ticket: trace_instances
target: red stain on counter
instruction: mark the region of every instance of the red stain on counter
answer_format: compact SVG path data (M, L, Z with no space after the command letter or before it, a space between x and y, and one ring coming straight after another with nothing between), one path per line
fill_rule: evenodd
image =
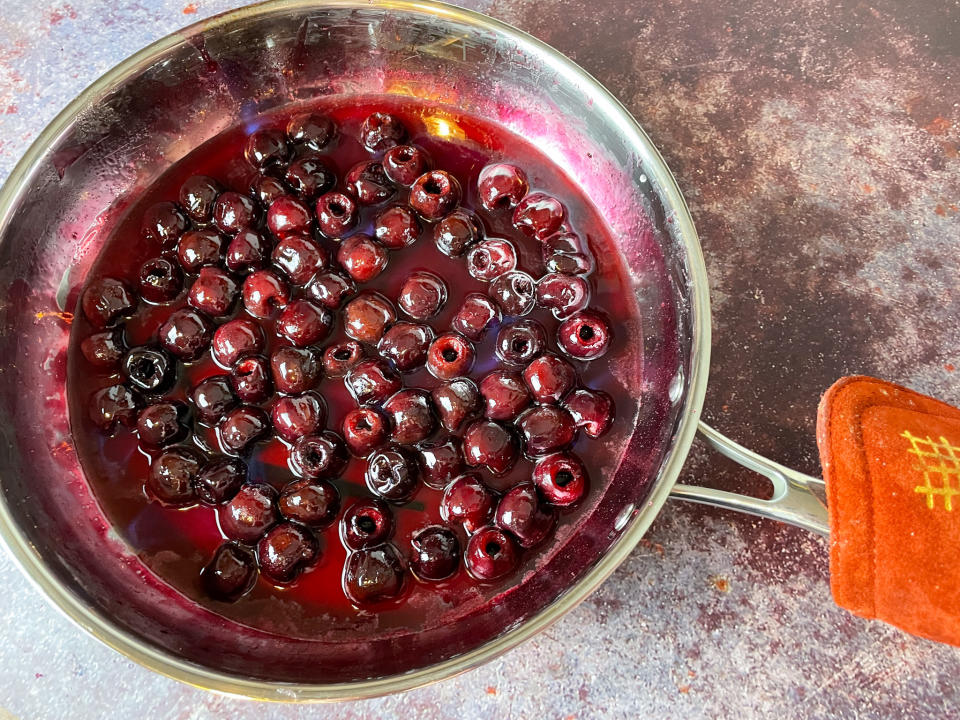
M186 6L182 9L183 14L194 14L198 12L199 7L197 3L191 3Z
M48 19L50 25L53 26L58 24L67 19L77 19L77 13L73 7L68 4L64 4L63 6L53 9L49 12Z

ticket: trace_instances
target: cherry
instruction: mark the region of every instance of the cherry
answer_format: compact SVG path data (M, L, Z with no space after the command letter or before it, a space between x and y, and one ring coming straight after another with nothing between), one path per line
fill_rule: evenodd
M172 313L169 317L161 326L159 330L159 336L162 346L172 354L183 361L190 361L199 357L210 344L212 333L212 324L204 315L192 309L185 308Z
M522 548L530 548L543 542L552 532L557 522L558 516L556 509L546 505L542 502L535 486L530 482L517 485L509 490L500 500L495 517L496 525L512 534Z
M491 282L505 273L512 271L517 267L517 252L513 244L508 240L500 238L488 238L473 245L467 254L467 268L470 275L476 279L485 282Z
M150 448L159 448L183 440L188 432L187 424L188 416L187 407L181 403L175 402L161 402L146 407L140 412L137 422L137 430L140 442L144 446Z
M270 174L260 174L253 181L251 185L251 192L252 196L265 206L269 206L273 201L282 196L289 195L292 191L280 178Z
M203 175L197 175L189 178L184 182L179 191L179 202L183 209L190 218L200 223L205 223L211 221L214 203L222 190L221 185L213 178Z
M493 514L495 498L492 492L487 488L476 474L470 473L461 476L451 482L444 491L440 507L441 516L445 522L462 524L467 533L473 533L486 524Z
M369 458L365 476L367 485L371 492L384 499L397 503L406 503L418 488L418 467L416 458L410 450L397 445L390 445L372 453Z
M396 392L402 387L402 382L398 373L382 360L378 359L366 359L358 363L350 369L344 378L345 385L358 404L377 404L381 403Z
M539 306L551 310L554 317L561 320L586 308L590 300L590 286L581 276L552 273L542 277L536 284L536 299Z
M115 329L92 334L83 339L81 343L81 352L89 363L100 368L110 368L116 366L125 353L125 344L123 340L123 333L121 329Z
M170 505L183 505L195 502L194 481L200 468L200 460L196 453L187 448L175 447L164 451L153 460L147 479L147 485L152 495L162 503Z
M385 443L389 433L387 423L383 416L375 409L366 407L351 409L344 417L342 424L342 432L347 446L352 454L358 457L366 457L371 451Z
M279 519L275 504L277 494L273 487L265 483L249 483L242 486L232 499L218 507L218 517L221 530L228 538L249 543L257 541Z
M277 321L276 329L281 336L287 338L294 346L303 347L323 341L330 333L333 323L333 318L330 312L325 308L321 307L310 301L301 299L293 301L284 308Z
M573 367L566 361L553 354L544 354L531 362L523 372L523 378L535 400L540 403L557 403L576 385L576 373Z
M223 602L233 602L251 590L257 575L257 567L256 560L252 552L243 546L233 542L227 542L220 546L209 563L201 572L201 580L206 593L213 599Z
M202 266L214 266L220 263L223 252L224 242L222 236L214 230L204 230L187 231L180 239L177 246L177 258L183 270L189 273L196 273Z
M433 413L430 396L426 391L417 389L406 389L398 392L388 399L383 406L383 411L391 421L393 426L392 437L393 442L403 445L411 445L426 439L432 433L436 426L436 420Z
M325 423L327 411L325 403L322 397L314 393L307 393L300 395L280 397L272 407L272 420L274 428L278 435L289 442L293 442L302 437L310 435L318 431Z
M439 221L434 228L434 241L438 249L446 255L452 257L459 257L484 237L484 229L478 217L464 208L458 208Z
M210 505L219 505L227 502L235 496L243 485L247 476L247 466L242 460L235 458L219 458L207 462L195 477L195 490L201 501Z
M446 285L441 278L432 273L424 271L417 271L410 274L403 284L399 292L397 304L407 315L416 320L425 320L437 314L446 301L448 292Z
M356 550L378 546L386 542L390 537L393 531L393 517L390 508L383 501L375 499L365 499L356 502L347 509L342 518L340 528L341 537L347 549Z
M288 278L294 285L304 285L318 273L326 270L329 264L329 257L327 251L308 237L295 235L283 239L275 247L272 253L272 261Z
M613 400L608 394L601 391L580 388L573 391L567 395L563 402L563 407L569 412L578 428L582 428L587 435L596 438L608 431L614 415Z
M282 347L274 351L270 357L271 375L277 391L288 394L295 394L304 392L313 388L321 377L321 366L313 350L304 348Z
M245 308L253 316L259 318L270 318L276 309L285 307L291 298L287 283L270 270L258 270L247 276L244 282L242 294Z
M176 376L176 368L174 363L166 353L160 350L140 347L132 349L124 356L121 369L123 374L135 390L148 394L162 394L172 385Z
M257 554L261 573L275 582L286 583L295 579L304 569L318 558L320 553L317 540L309 530L297 524L284 522L276 525L267 531L258 543Z
M230 242L227 248L225 261L228 269L234 273L245 274L262 269L265 265L270 253L270 243L261 232L249 228L239 231Z
M387 113L375 112L369 116L363 121L360 131L360 141L371 152L384 151L401 143L407 138L407 130L401 120L395 116Z
M433 330L429 325L404 322L397 322L388 329L378 343L378 351L381 357L391 361L400 372L409 372L422 367L425 363L429 346L434 338Z
M347 596L354 602L361 605L389 599L398 596L403 588L404 572L402 561L398 552L392 545L386 544L375 548L360 550L350 554L344 569L343 588Z
M220 443L225 453L238 454L263 437L268 431L270 419L266 412L259 407L248 405L242 405L229 411L218 427Z
M138 394L125 386L117 384L100 389L92 395L89 405L89 416L92 422L104 431L112 431L118 422L131 428L137 421L138 409L143 404Z
M555 506L567 506L575 504L583 498L587 491L588 479L586 469L580 459L571 453L556 453L545 457L538 461L533 472L533 481L540 490L546 500Z
M242 355L256 354L262 351L265 345L265 338L259 323L253 320L241 317L229 321L222 325L214 332L211 347L212 354L217 363L226 368L231 368Z
M512 209L521 201L528 191L528 183L526 175L521 169L509 164L500 163L488 165L481 170L478 179L478 195L482 206L489 211L500 209Z
M576 432L576 427L572 418L569 413L561 408L549 405L540 405L528 410L519 417L516 424L524 436L526 453L533 456L546 455L568 447L573 442Z
M416 216L408 207L397 205L382 210L375 219L374 234L377 241L384 247L388 249L398 250L410 246L418 239L421 229Z
M456 535L448 529L440 526L429 526L416 532L411 539L412 558L411 563L411 569L421 580L442 580L452 575L458 567L460 547Z
M309 207L301 200L293 196L285 195L277 198L270 204L267 213L267 227L274 236L281 239L292 235L309 234L312 222L312 217Z
M396 321L396 311L393 305L387 298L380 294L372 291L365 291L348 302L344 308L343 315L344 332L350 339L369 344L376 344L383 335L388 325Z
M318 435L307 435L300 438L295 442L290 453L291 467L297 474L303 477L313 479L338 476L348 464L349 457L345 443L336 433L328 430Z
M303 113L292 116L286 127L286 133L290 142L301 145L313 151L320 151L329 144L336 134L336 128L333 122L327 117L314 113Z
M208 425L213 425L219 422L238 402L227 375L218 375L206 378L195 386L190 393L199 418L202 422Z
M261 169L270 165L283 163L288 157L289 149L283 133L277 130L269 129L261 129L251 134L247 140L244 151L244 155L248 162L256 168Z
M315 155L307 155L296 159L290 163L284 176L286 181L293 190L305 199L311 199L332 189L336 183L336 175L324 159Z
M465 553L464 562L468 572L480 581L490 581L501 578L514 570L519 562L519 551L514 540L503 530L493 527L487 527L479 530L469 539Z
M190 289L188 296L188 304L212 317L221 317L230 313L238 294L238 286L236 280L224 270L214 267L203 267Z
M559 327L557 333L557 343L563 351L572 357L583 360L591 360L602 356L608 349L611 337L610 327L606 319L594 311L587 310L575 314L563 322Z
M149 241L158 242L164 245L170 245L177 241L189 225L187 218L180 208L176 204L169 202L160 202L147 209L142 220L141 229L142 236Z
M395 189L386 175L380 162L364 161L352 167L344 177L344 184L348 191L356 197L359 204L364 206L380 204L388 199L395 193Z
M323 355L323 363L325 372L328 377L342 377L366 355L361 344L353 340L346 340L327 347Z
M116 324L121 318L131 314L136 308L137 302L135 296L122 281L112 278L102 278L91 283L83 293L81 303L84 314L90 322L96 329L103 330Z
M529 314L534 308L536 300L536 284L533 278L527 273L515 270L503 274L491 282L487 293L494 299L505 315L512 316L521 316Z
M422 217L428 221L437 221L454 210L459 205L461 197L461 188L455 177L443 170L434 170L423 174L411 186L408 204Z
M356 203L352 197L341 192L331 191L322 195L317 199L315 207L317 218L317 225L321 233L329 238L340 239L356 225L359 217Z
M537 192L526 195L517 205L513 215L513 225L526 235L543 240L559 231L565 217L565 209L558 199L544 193Z
M546 335L542 325L533 320L518 320L509 325L505 325L498 334L495 351L498 358L505 363L516 365L526 365L541 354L546 347Z
M484 295L479 293L470 293L465 298L452 321L452 328L475 342L481 339L490 325L499 322L501 316L499 307L492 301Z
M591 252L586 245L576 233L570 232L563 232L551 236L541 243L542 256L546 268L549 273L560 273L569 275L590 274L595 268L595 262Z
M448 437L444 440L419 445L419 462L422 479L426 485L435 489L444 489L450 481L462 474L464 467L463 455L459 440L453 437Z
M365 283L374 279L386 268L388 260L388 251L366 234L358 233L343 241L339 247L337 253L338 262L345 272L357 283Z
M138 278L141 297L148 302L160 304L168 302L176 298L183 288L183 276L179 266L165 257L157 257L147 261L141 266Z
M417 147L409 145L396 145L385 152L383 159L383 169L388 179L396 184L409 187L424 173L429 169L429 159L424 151Z
M232 386L237 397L242 401L248 403L257 403L266 400L272 392L271 372L267 359L259 355L247 355L238 360L231 371L230 376Z
M441 423L446 430L454 432L461 426L463 422L474 415L478 408L480 397L479 392L473 381L467 378L458 378L442 383L433 389L431 395Z
M256 206L251 198L236 192L229 191L221 194L214 205L213 222L222 232L232 235L251 227L256 223L257 217Z
M427 359L427 367L432 374L439 379L444 380L465 375L469 372L474 362L475 352L471 342L457 333L446 333L437 337L429 347Z
M519 455L519 443L514 433L502 425L490 420L475 421L467 427L463 437L465 462L472 467L484 466L495 476L502 476L511 469Z
M357 290L356 284L352 280L334 272L327 272L319 275L312 279L306 288L308 295L325 307L332 309L338 309L345 300L354 296Z
M479 390L484 399L485 405L485 415L488 419L507 421L513 420L521 412L529 406L531 399L523 380L519 374L503 370L495 370L483 378L479 385Z

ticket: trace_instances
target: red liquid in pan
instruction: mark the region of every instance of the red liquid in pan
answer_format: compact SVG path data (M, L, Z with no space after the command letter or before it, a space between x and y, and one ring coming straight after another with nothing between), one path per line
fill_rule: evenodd
M520 251L519 268L538 278L545 272L539 246L511 226L511 211L489 213L480 208L476 193L478 171L490 162L509 162L526 170L531 189L551 193L566 205L569 225L589 242L597 267L589 277L592 293L591 307L605 313L614 332L610 348L604 357L587 363L574 360L580 386L604 391L615 399L615 416L610 431L597 440L579 432L572 449L586 465L590 479L589 493L577 507L561 510L558 527L547 541L524 552L517 571L488 584L475 580L462 566L447 581L425 582L406 572L403 592L395 599L365 606L354 606L340 587L346 552L339 535L339 520L317 534L321 558L289 585L277 586L261 575L252 590L233 604L209 599L200 581L200 572L224 540L215 508L202 504L171 509L151 499L145 485L151 456L139 448L136 433L123 427L107 437L88 419L87 404L93 391L121 380L90 365L79 351L79 342L94 330L78 309L73 329L68 380L71 419L78 455L99 502L120 535L155 573L187 596L225 616L252 626L297 637L352 637L387 633L394 629L434 626L491 600L560 548L602 493L635 427L642 367L640 327L631 287L608 229L592 203L541 152L517 136L489 122L445 111L374 98L317 108L336 122L339 137L323 151L342 183L343 174L356 163L372 156L357 140L362 119L377 110L399 115L410 131L410 143L426 149L434 166L456 175L464 189L462 205L478 213L490 236L510 238ZM255 172L242 156L247 135L259 127L285 127L289 111L256 118L251 124L220 135L182 159L143 195L104 247L89 277L124 278L133 289L141 263L160 254L160 245L141 239L140 224L144 209L159 201L175 201L183 181L197 173L215 177L226 189L247 192ZM435 247L429 222L413 246L391 253L386 271L361 289L375 289L395 302L402 282L413 270L427 269L446 280L450 296L439 315L427 321L438 335L450 329L450 321L467 292L486 292L486 284L469 277L463 258L448 258ZM404 557L410 557L410 536L427 525L443 524L438 508L443 492L422 485L408 504L393 507L396 527L392 541ZM288 466L288 446L273 436L246 456L250 479L271 482L277 489L296 479ZM139 313L125 323L127 346L156 343L156 329L171 312L186 305L186 291L174 302L161 306L140 305ZM357 405L339 378L323 378L315 389L327 400L327 428L339 432L343 415ZM342 512L359 498L372 497L364 480L365 460L353 458L341 476L332 480L342 495ZM224 373L207 352L197 361L180 367L177 385L168 397L186 402L189 388L204 377ZM477 360L469 376L477 381L499 364L492 350L498 330L495 324L477 345ZM475 470L498 493L530 478L533 462L523 457L505 477L496 478L484 470ZM556 329L560 322L538 307L529 315L547 328L548 349L557 354ZM430 389L439 383L424 368L403 376L405 386ZM357 232L371 232L376 208L362 208ZM346 339L337 312L334 330L322 347ZM264 354L284 342L273 336ZM461 526L456 529L463 549L467 538ZM321 240L335 257L337 243ZM389 203L405 201L405 187ZM241 301L231 317L246 315Z

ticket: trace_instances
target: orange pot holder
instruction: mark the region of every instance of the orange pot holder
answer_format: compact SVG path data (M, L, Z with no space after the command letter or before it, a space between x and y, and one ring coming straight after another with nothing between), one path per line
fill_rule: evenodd
M823 397L818 410L817 438L827 491L830 532L831 587L836 603L862 617L881 619L908 632L942 642L960 645L960 482L960 409L894 384L866 377L847 377L834 384Z

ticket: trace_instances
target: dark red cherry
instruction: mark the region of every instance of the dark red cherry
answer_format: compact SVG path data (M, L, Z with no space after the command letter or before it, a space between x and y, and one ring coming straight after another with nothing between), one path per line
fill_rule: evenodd
M264 206L269 206L273 201L282 196L291 194L292 190L278 177L268 173L277 171L272 170L265 174L260 174L253 181L251 187L251 194L256 199Z
M141 231L144 238L150 241L157 242L167 245L174 244L186 230L189 225L186 215L176 204L169 202L160 202L147 209L142 220Z
M286 133L290 142L300 145L314 151L319 151L326 147L334 137L337 129L331 119L315 113L303 113L292 116L287 125Z
M204 229L186 232L180 239L177 245L177 257L182 269L188 273L196 273L202 266L214 266L219 264L223 255L224 240L217 231Z
M473 533L486 524L492 516L495 502L494 494L487 488L476 474L470 473L461 476L452 481L445 490L440 505L441 516L445 522L462 525L467 533Z
M386 542L393 533L393 515L388 505L381 500L373 499L365 499L356 502L347 509L342 518L340 527L341 537L348 549L357 550L378 546Z
M499 322L501 315L499 307L485 295L478 293L470 293L465 298L453 319L451 324L454 329L475 342L480 340L491 325Z
M530 482L520 484L512 488L500 499L495 516L495 523L502 529L509 531L521 547L528 548L534 547L547 539L556 525L558 516L556 509L542 502L535 486Z
M421 217L428 221L437 221L454 210L459 205L461 197L461 189L459 183L454 176L442 170L434 170L426 173L418 178L411 187L408 203Z
M455 478L462 474L464 470L464 460L459 440L453 437L448 437L442 441L423 443L419 446L419 460L421 476L425 484L436 489L443 489Z
M212 267L202 267L188 294L188 304L212 317L221 317L230 313L237 298L239 289L236 280L228 273L220 268Z
M492 211L500 209L513 209L524 197L528 191L528 182L525 173L519 168L509 164L500 163L488 165L482 169L478 178L478 195L482 206L487 210Z
M515 270L503 274L491 282L488 291L489 296L497 303L504 315L517 317L529 314L534 308L536 301L536 284L533 278L525 272Z
M250 543L257 541L279 518L275 505L277 494L273 487L265 483L251 483L243 485L231 500L218 507L220 528L227 537L243 542Z
M412 556L411 561L411 569L422 580L442 580L450 576L456 571L459 561L460 545L455 534L446 528L438 526L430 526L417 531L411 539Z
M327 347L324 351L323 362L325 372L328 377L342 377L365 356L363 348L358 342L351 340L346 340Z
M518 418L516 423L524 438L527 455L538 456L546 455L566 448L573 442L576 432L576 427L570 414L564 409L549 405L541 405L529 409Z
M261 269L265 266L270 253L270 243L261 232L248 228L237 233L228 245L225 261L228 269L233 272L240 274L246 274Z
M333 324L333 317L329 311L308 300L301 299L293 301L284 308L277 321L276 329L281 336L287 338L294 346L303 347L321 342L329 335Z
M588 478L586 470L579 458L571 453L556 453L545 457L538 461L533 472L533 481L540 490L547 502L557 506L568 506L579 502L585 495L588 488Z
M469 274L476 279L486 282L491 282L505 273L512 271L517 267L517 252L513 244L508 240L500 238L488 238L471 246L467 254L466 263Z
M158 257L146 261L141 267L139 274L139 287L141 297L149 302L156 303L166 303L176 298L183 289L183 275L179 266L166 257Z
M205 223L211 220L214 204L223 187L213 178L203 175L197 175L189 178L184 182L179 191L179 202L183 209L190 218L200 223Z
M281 347L273 352L270 359L271 375L277 391L288 394L302 393L313 388L320 379L322 370L321 365L314 351L308 348Z
M433 330L429 325L404 322L397 322L388 329L378 343L378 351L382 357L391 361L400 372L409 372L422 367L425 363L429 346L434 338Z
M374 279L386 268L388 260L388 251L369 236L361 233L357 233L343 241L338 248L337 255L338 263L351 278L358 283L366 283Z
M397 372L381 359L367 359L358 363L350 369L344 378L345 385L358 404L380 404L402 387L402 380Z
M563 407L570 413L577 427L582 429L590 437L599 437L609 429L614 413L613 400L606 392L580 388L570 392L563 401Z
M178 442L184 439L188 432L187 424L189 417L189 412L186 406L178 402L161 402L148 406L139 413L137 424L137 430L140 442L144 446L150 448L158 448Z
M594 311L586 310L575 314L563 322L559 327L557 333L557 343L563 351L572 357L583 360L591 360L600 357L607 351L611 338L610 326L605 318Z
M366 473L366 483L372 493L394 503L403 503L409 500L419 486L419 471L416 458L412 451L397 445L390 445L373 452L369 458Z
M531 398L523 379L519 374L504 370L495 370L483 378L479 385L479 390L484 400L485 406L485 416L492 420L509 421L514 419L521 412L529 406Z
M164 348L181 360L188 361L196 359L206 350L210 343L213 329L210 321L202 314L192 309L184 308L171 314L166 322L162 324L159 330L160 341Z
M457 378L438 385L431 393L438 416L443 427L449 431L454 432L462 425L464 421L474 416L480 407L480 397L478 389L472 380L465 378Z
M541 324L533 320L519 320L502 327L498 335L495 351L498 358L507 364L525 366L542 353L546 347L546 334Z
M531 362L523 372L523 377L526 384L537 403L557 403L576 385L576 372L569 362L553 354L544 354Z
M307 295L322 305L332 310L338 309L346 300L354 296L357 291L357 287L353 280L338 273L326 272L318 275L311 280L306 288Z
M359 217L356 201L351 197L341 192L333 191L322 195L317 199L315 207L317 217L318 227L321 233L328 238L339 239L348 233L357 223Z
M214 332L211 347L213 357L223 368L231 368L242 355L261 353L265 345L265 338L259 323L251 319L240 317L229 321L222 325Z
M213 220L215 225L223 232L231 235L237 233L254 225L257 219L256 206L251 198L236 192L229 191L221 194L214 205Z
M513 217L513 225L526 235L543 240L559 231L565 217L565 209L558 199L544 193L536 192L527 195L517 204Z
M352 167L344 177L344 184L348 191L356 197L360 205L366 206L378 204L386 201L395 193L395 189L385 173L381 162L365 161Z
M195 477L195 490L201 501L210 505L219 505L229 501L237 494L246 480L247 474L247 466L243 461L237 458L219 458L207 462Z
M177 447L165 450L152 461L147 480L147 486L153 496L162 503L170 505L185 505L195 501L194 482L201 465L198 455L188 448Z
M307 155L296 159L289 164L285 176L285 180L294 191L305 199L309 200L332 189L336 183L336 174L322 157L314 155Z
M293 442L302 437L313 434L322 428L326 420L326 405L322 397L312 392L303 394L287 396L278 398L272 409L272 420L274 428L278 435L289 442Z
M167 391L173 383L176 377L176 367L174 361L162 350L151 348L140 347L129 350L124 357L121 368L122 373L134 390L147 394L161 394Z
M411 245L418 239L421 229L416 216L410 208L398 205L386 208L377 215L374 227L374 235L378 243L386 248L396 250L402 249Z
M458 208L439 221L434 228L433 237L437 248L446 255L452 257L459 257L485 236L481 221L471 212L462 208Z
M252 316L260 318L268 318L272 316L276 309L285 307L290 299L290 292L287 283L270 270L259 270L247 276L244 282L242 294L245 308Z
M476 578L483 581L489 581L501 578L515 570L519 562L519 550L514 540L505 532L498 528L488 527L480 530L473 535L468 542L464 560L467 570Z
M344 332L348 337L357 341L369 344L376 344L381 338L388 325L396 321L396 311L392 303L385 297L377 292L365 291L348 302L344 308L343 315Z
M432 273L424 271L417 271L410 274L401 287L398 297L397 303L401 310L415 320L425 320L436 315L445 304L448 294L447 287L441 278Z
M568 275L560 273L552 273L542 277L536 284L536 297L538 305L550 310L557 319L564 319L575 313L585 309L590 302L590 287L586 280L577 275Z
M417 147L409 145L397 145L388 149L384 155L382 164L386 175L392 182L404 186L410 186L424 173L429 169L429 159L424 151Z
M220 546L211 560L201 572L201 578L205 591L212 599L224 602L233 602L250 591L257 577L257 564L253 552L238 543L228 542Z
M126 350L122 332L120 328L92 334L83 339L81 343L81 352L89 363L100 368L108 368L115 367L123 356Z
M309 207L301 200L292 196L280 196L271 203L267 212L267 227L274 236L281 239L293 235L300 235L309 234L312 223L312 217Z
M309 530L297 524L291 523L279 523L267 531L258 543L257 553L260 570L262 574L275 582L284 583L291 582L308 566L315 562L320 553L317 540Z
M224 375L218 375L204 379L192 389L191 396L199 418L204 424L213 425L219 422L238 402L228 376Z
M258 403L267 399L272 392L271 372L267 359L259 355L248 355L239 359L231 370L230 377L232 386L237 397L242 401L248 403Z
M407 129L398 117L385 113L375 112L364 120L360 130L360 141L371 152L384 151L401 143L407 138Z
M402 592L404 577L403 563L397 550L390 543L373 548L361 550L351 553L348 558L344 569L343 584L344 591L351 600L360 605L378 602L398 596Z
M398 392L388 399L383 405L383 411L391 421L393 429L391 435L393 442L403 445L411 445L424 440L431 435L436 426L436 420L434 416L430 396L426 391L418 389L406 389Z
M83 293L81 303L84 314L95 328L102 330L115 325L120 319L133 313L137 305L135 296L122 281L112 278L102 278L91 283Z
M429 347L427 361L427 367L432 374L439 379L446 380L466 375L472 367L476 353L471 342L457 333L446 333L437 337Z
M284 134L280 131L271 129L262 129L256 131L249 136L244 151L245 159L258 170L271 165L283 163L288 158L289 150Z
M387 422L380 412L372 408L364 407L351 410L345 415L342 424L342 432L347 446L352 454L358 457L366 457L372 451L386 442L389 432Z
M294 285L304 285L317 274L327 269L329 262L328 252L307 236L291 236L280 241L275 247L272 253L272 263L281 270Z
M104 431L112 431L118 423L132 428L136 423L139 408L142 404L142 400L137 393L123 385L117 384L100 389L92 395L89 405L89 416L92 422Z
M463 437L463 448L466 463L473 467L485 467L493 474L498 476L503 475L511 469L520 455L518 439L507 427L490 420L473 421L467 428Z
M242 405L227 413L218 427L220 442L225 452L232 454L239 454L245 450L251 445L265 436L270 426L270 418L264 410L258 407L249 405Z
M290 453L291 469L300 476L313 479L338 476L348 464L349 457L344 440L338 435L332 431L326 431L317 435L307 435L300 438L294 443Z

